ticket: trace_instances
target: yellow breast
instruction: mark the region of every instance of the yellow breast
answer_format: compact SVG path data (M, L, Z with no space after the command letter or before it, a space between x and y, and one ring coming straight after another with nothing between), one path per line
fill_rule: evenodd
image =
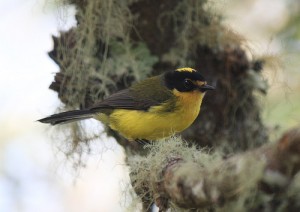
M167 112L163 110L165 105L161 105L152 107L147 111L119 109L114 110L109 116L109 125L112 129L117 131L123 136L129 140L142 139L151 140L155 140L170 136L178 132L182 131L191 125L198 115L200 111L201 104L204 94L198 91L188 92L177 92L176 89L173 93L177 96L176 106L174 111ZM167 102L163 104L169 104Z

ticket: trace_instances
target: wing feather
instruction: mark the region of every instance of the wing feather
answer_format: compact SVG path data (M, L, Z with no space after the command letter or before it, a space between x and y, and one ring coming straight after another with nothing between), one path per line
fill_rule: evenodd
M140 83L135 84L130 88L122 90L112 95L88 109L95 112L100 111L104 109L119 109L140 110L148 110L151 106L155 106L160 104L164 102L173 97L172 92L167 89L163 84L161 78L156 77L152 77L147 79Z

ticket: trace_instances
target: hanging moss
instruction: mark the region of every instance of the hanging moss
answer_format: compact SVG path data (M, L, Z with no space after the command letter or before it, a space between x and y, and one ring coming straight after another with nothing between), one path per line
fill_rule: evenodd
M150 173L156 173L154 169L163 166L170 156L180 155L187 161L192 161L207 169L212 170L220 165L223 156L257 147L269 141L266 128L262 122L257 96L266 95L268 86L261 74L267 57L252 55L244 38L222 23L224 17L214 9L214 5L211 1L203 0L163 0L128 0L124 1L112 0L70 0L63 3L75 5L77 26L65 32L61 32L59 37L53 37L54 49L48 54L58 65L60 69L49 88L56 91L63 104L61 110L84 108L91 106L96 102L117 91L128 87L133 83L152 75L156 75L179 67L190 66L200 71L212 85L216 86L215 92L207 93L202 104L200 115L192 126L182 133L183 141L179 138L174 138L156 143L145 148L135 143L130 143L113 131L106 129L107 135L112 136L126 149L127 161L131 169L131 180L136 193L142 200L144 208L149 208L155 197L146 179ZM253 165L251 170L245 170L245 175L240 175L237 180L239 184L247 187L242 195L234 201L222 206L207 209L207 211L239 211L244 207L257 208L260 202L265 203L267 197L262 194L257 194L252 180L261 174L261 163L254 164L250 156L246 161ZM68 157L73 157L76 166L81 166L83 152L90 152L90 142L96 140L101 132L91 134L81 123L73 123L62 127L65 139L63 148ZM254 174L254 178L248 179L249 171ZM171 207L176 211L177 205L170 203ZM228 174L230 170L224 170L224 175ZM210 151L201 149L209 147ZM158 182L160 176L156 175Z
M163 2L146 0L124 1L108 0L102 1L69 1L69 3L75 5L77 10L76 16L77 26L66 32L62 32L59 38L54 37L54 49L48 54L59 65L60 70L50 88L58 92L60 98L67 108L84 108L89 106L116 91L128 87L135 81L173 69L184 66L190 66L202 72L209 82L217 87L216 91L207 94L204 100L200 115L194 124L183 133L184 138L201 146L213 146L224 149L228 152L243 150L260 145L268 140L265 128L261 121L259 107L254 93L263 89L257 82L262 81L261 68L257 69L257 62L248 56L250 52L246 47L246 43L242 36L222 24L222 15L214 11L213 3L205 0L197 1L168 0ZM108 130L108 134L116 137L119 142L126 146L126 142L116 134ZM82 132L82 140L86 140Z

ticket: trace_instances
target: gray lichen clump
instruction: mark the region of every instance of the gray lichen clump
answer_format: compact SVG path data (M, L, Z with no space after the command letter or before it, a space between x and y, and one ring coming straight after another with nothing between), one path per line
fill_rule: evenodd
M222 152L216 151L212 152L207 149L198 150L195 146L190 146L182 138L175 137L148 145L149 153L147 156L138 156L128 158L128 163L131 168L131 175L132 185L136 192L142 200L145 209L149 208L153 202L159 207L160 211L165 211L170 208L173 211L279 211L298 211L300 207L296 199L299 198L300 190L299 184L300 158L300 133L299 129L295 129L288 132L277 142L260 147L243 153L237 154L224 158Z
M75 5L77 26L65 32L61 32L60 37L53 37L54 48L48 55L60 66L60 72L56 74L54 81L49 88L56 91L66 108L85 108L113 93L149 76L154 75L183 66L190 66L200 71L205 76L209 83L217 87L215 91L207 94L202 105L200 115L192 126L182 133L182 137L186 140L191 148L184 148L185 155L188 159L206 166L210 166L219 161L209 154L203 154L198 150L202 147L209 147L218 151L218 155L244 151L256 147L260 146L268 141L267 131L261 120L260 110L255 94L266 94L266 86L261 74L264 64L264 60L256 60L254 55L249 56L250 52L243 37L235 33L229 28L222 24L222 15L215 11L212 2L205 0L167 0L163 1L153 0L128 0L124 1L112 0L69 0L64 3ZM71 124L70 134L72 142L67 151L81 154L82 147L95 137L89 137L78 124ZM145 157L143 161L156 159L145 154L150 150L128 142L107 128L107 134L114 137L125 148L128 161L134 161L137 153L143 153ZM163 156L159 158L155 164L164 163ZM159 144L151 152L161 151ZM166 144L175 147L179 144L170 142ZM143 170L132 170L139 173L141 178Z
M248 155L235 160L223 161L221 152L210 153L208 149L199 151L196 147L189 147L187 142L176 137L145 147L149 148L150 152L147 157L137 156L129 158L129 164L131 168L131 173L132 185L141 198L148 197L143 199L143 203L147 203L149 199L148 208L153 201L162 209L164 208L163 204L167 205L165 209L170 207L175 211L179 211L190 208L198 208L204 211L210 209L230 211L239 211L246 207L248 200L255 197L258 194L257 185L258 180L262 178L266 161L262 160L258 162L252 155Z

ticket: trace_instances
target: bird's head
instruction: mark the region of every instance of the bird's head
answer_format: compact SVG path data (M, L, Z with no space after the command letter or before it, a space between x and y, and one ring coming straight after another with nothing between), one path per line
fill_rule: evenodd
M208 90L212 90L216 89L212 86L207 84L206 80L205 79L197 70L190 68L185 67L187 68L180 68L173 71L166 72L164 76L166 85L170 90L174 90L175 89L179 92L186 92L199 91L202 93L206 92Z

